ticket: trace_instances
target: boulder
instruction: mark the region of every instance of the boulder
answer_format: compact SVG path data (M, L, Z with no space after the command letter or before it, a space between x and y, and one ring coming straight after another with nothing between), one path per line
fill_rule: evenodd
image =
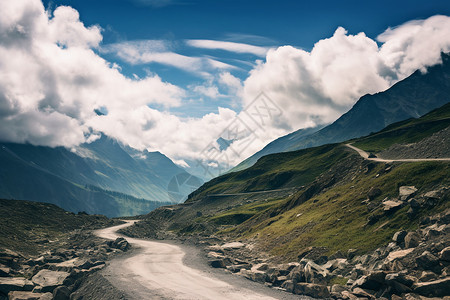
M13 291L8 294L9 299L12 300L52 300L53 298L52 294L50 293L38 293L23 291Z
M394 261L394 260L403 258L410 254L414 249L415 248L408 248L410 249L401 250L390 252L388 256L387 255L387 260L390 261Z
M122 237L118 237L115 241L109 241L108 245L113 248L115 248L124 251L124 252L130 249L131 247L131 246L126 239Z
M331 297L330 296L330 294L326 285L315 284L311 283L296 283L294 287L294 293L296 294L309 296L314 298L318 298L322 299Z
M418 233L414 232L408 232L408 233L405 237L405 248L412 248L416 247L420 244L421 240L421 238Z
M403 230L397 232L393 235L393 239L392 240L399 245L403 245L404 244L404 240L407 234L407 232Z
M391 200L387 200L382 202L384 212L387 213L392 213L396 211L401 208L404 204L405 203L401 201Z
M63 284L65 279L71 275L67 272L46 270L45 269L40 271L32 278L33 283L42 287L42 291L45 292L51 292L58 286Z
M34 285L31 281L24 278L14 277L2 277L4 278L0 278L0 293L2 293L6 295L11 291L30 291L32 290Z
M294 291L295 283L291 280L286 280L286 282L285 280L281 286L281 288L287 291L288 292L293 293Z
M401 186L399 189L399 199L403 201L405 201L407 200L416 194L417 190L414 186Z
M430 297L439 297L448 296L450 289L450 277L445 278L433 281L415 283L413 286L414 293L425 296Z
M240 242L231 242L229 243L224 244L220 247L224 250L231 250L240 249L246 246L244 244Z
M382 194L382 191L378 188L376 188L372 187L369 191L367 195L370 201L374 200L377 197Z
M438 279L438 276L434 273L430 271L423 271L419 279L421 282L425 282L432 281Z
M11 268L7 267L3 265L0 265L0 277L7 277L11 276Z
M369 274L370 275L360 277L359 279L354 282L353 287L354 288L358 287L360 288L372 290L377 290L383 285L385 280L386 274L384 271L378 271L374 272Z
M305 280L305 282L318 284L319 283L324 283L328 273L326 269L322 267L311 261L308 261L304 268Z
M439 260L447 262L450 262L450 247L447 247L443 249L439 254Z
M419 268L426 270L431 270L436 266L439 264L438 258L432 254L428 251L424 251L420 256L416 258L416 263Z
M65 286L60 286L56 288L55 288L53 292L53 300L70 300L70 295L71 293L69 289Z

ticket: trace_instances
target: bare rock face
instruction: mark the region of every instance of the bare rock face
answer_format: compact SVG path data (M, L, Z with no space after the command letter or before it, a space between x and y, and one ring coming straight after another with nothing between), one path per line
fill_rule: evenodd
M418 246L421 241L421 239L419 235L415 232L409 232L405 237L404 241L405 243L405 248L413 248Z
M71 275L67 272L59 271L55 271L45 270L46 269L39 271L32 279L33 283L40 286L42 291L45 292L51 292L58 286L63 285L65 279Z
M33 288L33 283L30 281L24 278L14 277L6 277L4 278L0 278L0 293L2 293L6 295L11 291L31 291Z

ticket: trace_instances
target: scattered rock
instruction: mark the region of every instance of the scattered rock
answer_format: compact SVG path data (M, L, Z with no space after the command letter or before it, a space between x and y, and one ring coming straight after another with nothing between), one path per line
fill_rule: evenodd
M405 237L405 248L412 248L416 247L420 244L421 240L421 237L415 232L409 232Z
M407 232L402 230L395 233L393 237L393 241L399 245L403 245L404 244L404 240L407 234Z
M450 262L450 247L447 247L445 248L441 251L439 255L439 259L443 261Z
M400 259L408 255L413 251L414 251L414 248L410 248L408 249L391 252L389 254L387 257L388 262L389 261L393 261L397 259Z
M224 250L232 250L239 249L245 247L245 244L244 244L240 242L232 242L224 244L220 247Z
M45 269L40 271L32 278L32 282L41 287L43 292L51 292L58 286L63 284L65 279L71 275L67 272L46 270Z
M329 298L330 294L326 285L322 285L310 283L296 283L294 287L294 293L297 294L309 296L315 298L322 298L320 299Z
M401 208L404 204L404 202L392 200L386 200L382 202L382 204L384 207L383 209L385 213L392 213Z
M53 300L70 300L70 295L71 293L69 289L65 286L60 286L56 288L55 288L53 292Z
M405 201L414 196L417 191L417 189L413 186L401 186L399 189L399 198L401 201Z

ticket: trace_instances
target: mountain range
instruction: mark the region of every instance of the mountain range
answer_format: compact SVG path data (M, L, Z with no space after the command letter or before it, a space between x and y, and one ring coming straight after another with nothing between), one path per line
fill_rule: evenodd
M188 173L173 163L169 158L158 152L139 151L125 146L110 138L104 136L89 144L83 144L73 149L61 147L52 148L27 144L5 143L0 143L0 198L28 200L52 203L72 212L84 211L112 216L134 215L147 212L159 206L181 202L194 188L201 185L202 181ZM189 180L189 185L183 184L185 180Z
M393 123L410 118L417 118L436 108L441 106L450 101L450 54L441 54L442 63L429 67L425 73L418 70L405 79L395 84L386 91L371 95L366 95L360 98L352 108L333 123L323 128L318 127L302 129L277 139L270 143L260 151L248 158L230 171L237 171L250 167L261 157L269 154L297 150L332 143L341 142L346 140L363 136L376 132Z

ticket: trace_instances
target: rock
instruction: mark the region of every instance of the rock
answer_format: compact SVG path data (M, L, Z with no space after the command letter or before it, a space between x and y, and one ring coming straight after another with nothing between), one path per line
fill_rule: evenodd
M383 209L385 213L392 213L396 211L401 208L404 204L404 203L400 201L390 200L385 200L387 201L383 201L382 204L384 207Z
M424 194L425 199L426 198L433 199L440 199L441 197L441 193L439 191L433 190L434 191L430 191Z
M59 271L55 271L45 270L46 269L39 271L32 279L33 283L42 287L42 291L45 292L51 292L58 286L63 284L65 279L71 275L67 272Z
M71 293L69 289L65 286L60 286L56 288L55 288L53 292L53 300L70 300L70 295Z
M363 276L354 282L353 287L357 287L365 289L373 290L377 290L383 285L385 280L386 274L384 271L377 271L365 276Z
M353 258L353 256L354 258L358 250L356 249L349 249L347 252L347 259L349 259L349 260Z
M282 288L288 292L292 293L294 292L294 288L295 284L292 280L287 280L281 285L281 289Z
M352 290L352 294L358 297L359 298L371 299L375 299L375 297L371 294L361 288L356 288Z
M216 268L226 268L227 264L226 264L224 259L214 259L216 260L211 260L207 263L209 263L211 267Z
M419 279L421 282L425 282L432 281L438 279L438 276L434 273L430 271L423 271Z
M405 237L405 248L412 248L417 247L420 243L421 241L421 237L415 232L409 232Z
M446 277L446 278L428 282L422 282L416 283L413 285L413 289L415 293L425 296L430 297L439 297L448 296L450 289L450 277Z
M443 249L439 254L439 260L443 261L450 262L450 247L447 247Z
M413 252L414 248L410 248L408 249L402 250L390 252L388 256L387 255L387 260L390 261L394 261L394 260L403 258L408 255L412 252Z
M112 242L108 245L111 246L113 248L119 249L125 252L125 251L129 250L131 246L126 239L122 237L118 237L115 241L109 241Z
M53 298L52 294L50 293L38 293L19 291L13 291L8 294L9 299L12 300L52 300Z
M11 268L7 267L3 265L0 265L0 277L7 277L11 276Z
M386 283L389 285L390 285L390 283L394 281L402 284L408 287L411 287L417 280L417 279L409 275L408 276L405 272L401 272L399 273L395 273L387 274L385 278Z
M369 191L367 195L370 201L374 200L377 197L382 194L382 191L378 188L376 188L372 187Z
M244 244L240 242L231 242L229 243L224 244L220 247L224 250L229 250L240 249L246 246Z
M326 285L322 285L310 283L296 283L294 287L294 293L297 294L309 296L315 298L322 298L320 299L329 298L330 294Z
M32 290L34 285L31 281L24 278L14 277L2 277L4 278L0 278L0 293L7 294L11 291L30 291Z
M300 282L304 282L305 280L304 265L299 265L292 269L290 273L287 275L288 279L288 280L292 280L295 283Z
M420 203L414 198L412 198L408 200L408 203L412 209L419 209L420 207Z
M324 268L311 261L308 261L304 268L305 280L306 282L311 283L319 284L320 283L324 283L328 273Z
M403 201L405 201L414 196L417 191L417 189L413 186L401 186L399 189L399 199Z
M424 251L420 256L416 258L416 263L418 267L426 270L430 270L434 268L435 266L439 264L438 258L432 254L428 251Z
M403 245L404 244L404 240L407 234L407 232L402 230L395 233L392 240L399 245Z

